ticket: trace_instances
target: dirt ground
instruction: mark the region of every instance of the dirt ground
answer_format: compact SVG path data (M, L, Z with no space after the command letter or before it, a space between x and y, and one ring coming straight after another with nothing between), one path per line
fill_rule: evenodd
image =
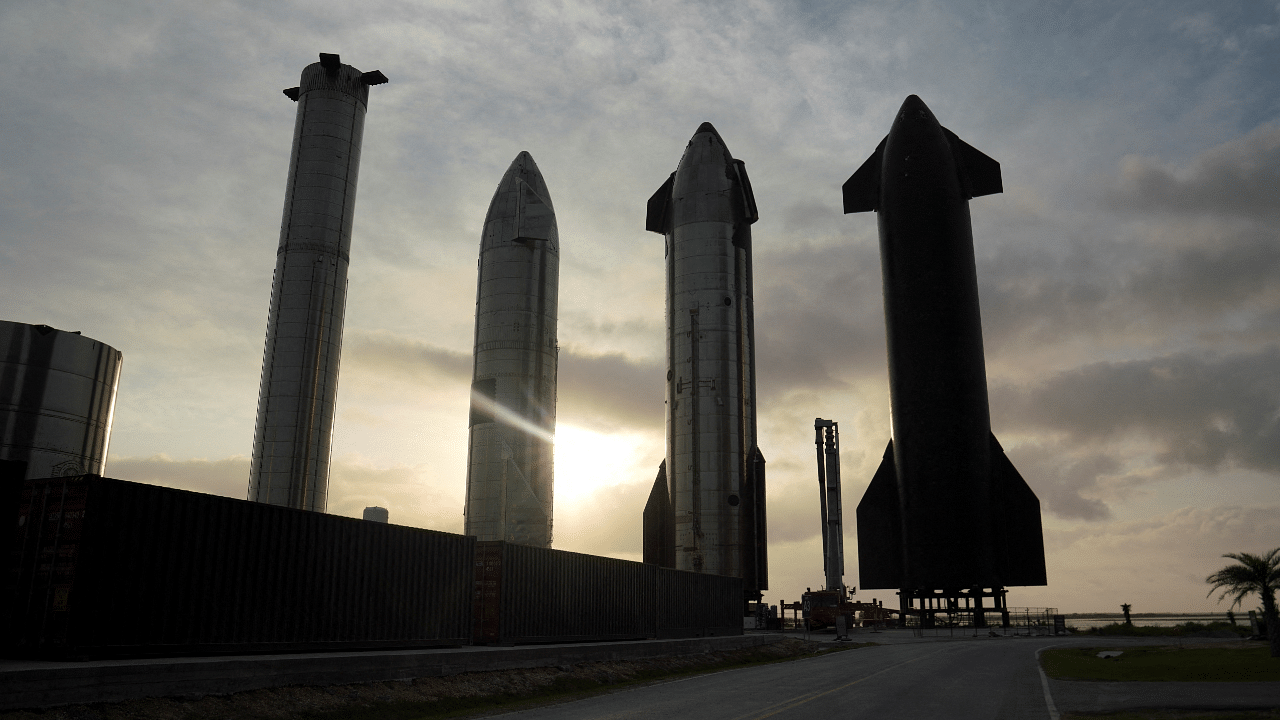
M774 644L740 650L642 660L584 663L580 665L484 672L409 680L326 686L290 686L214 696L140 699L122 702L67 706L42 710L0 712L0 720L199 720L232 719L311 720L323 718L411 718L448 710L464 711L473 705L477 714L485 712L485 704L475 699L536 702L538 698L558 699L578 693L591 694L625 683L630 684L748 664L795 659L832 649L830 644L788 638ZM499 710L494 702L487 709ZM508 703L501 710L514 709Z

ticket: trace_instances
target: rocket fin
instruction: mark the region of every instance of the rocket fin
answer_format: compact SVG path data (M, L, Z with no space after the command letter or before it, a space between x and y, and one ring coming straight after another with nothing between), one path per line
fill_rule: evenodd
M888 136L880 142L872 154L854 174L842 185L844 208L844 214L879 210L881 175L884 149Z
M550 204L529 184L516 177L518 208L512 241L519 242L546 241L551 240L555 234L555 221L554 212Z
M665 459L660 465L653 487L643 513L643 562L670 568L675 568L674 527L674 510L669 498L665 465Z
M999 162L991 158L962 140L948 129L942 128L951 145L961 176L962 189L968 199L1003 192L1001 171Z
M992 498L993 537L996 544L996 559L1000 569L1002 583L1006 586L1042 586L1047 584L1040 505L1037 497L1007 457L997 439L992 434L990 452L992 472L991 484Z
M647 203L646 230L662 234L666 233L671 220L671 204L675 173L673 172L666 181L651 197Z
M881 464L874 475L856 510L857 522L859 577L861 587L869 589L901 589L904 577L900 501L895 463L893 457L893 444L890 440Z
M741 160L733 159L732 164L737 176L738 187L741 192L742 211L744 220L749 224L754 223L759 219L758 211L751 184L745 168L745 163Z

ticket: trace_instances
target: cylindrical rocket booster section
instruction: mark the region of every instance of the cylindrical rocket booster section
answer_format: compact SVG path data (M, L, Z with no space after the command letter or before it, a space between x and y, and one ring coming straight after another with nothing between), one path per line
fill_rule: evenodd
M990 421L975 261L969 209L951 140L928 108L914 95L903 104L884 143L881 208L879 214L894 457L904 513L903 536L907 573L903 587L966 587L989 584L995 575L990 528Z
M650 202L649 229L666 234L668 371L667 378L667 470L675 522L676 568L739 577L755 572L743 552L756 552L752 522L743 512L764 512L743 503L744 497L754 497L753 477L756 446L755 387L750 225L759 217L743 162L733 159L713 125L705 122L690 140L665 197L662 189ZM766 578L748 577L748 595L765 586Z
M63 477L84 474L104 474L123 355L114 348L74 332L61 331L48 326L0 321L0 427L0 459L26 463L25 478Z
M361 145L369 86L388 82L380 71L364 72L340 63L338 55L320 54L321 61L304 68L299 87L283 91L298 103L280 238L269 313L248 493L249 500L323 512L326 508L330 455L346 296L349 255Z
M556 410L557 368L558 238L554 209L544 179L529 153L521 151L505 173L488 208L480 246L469 438L465 533L486 540L499 540L540 547L552 546L553 501L553 457Z

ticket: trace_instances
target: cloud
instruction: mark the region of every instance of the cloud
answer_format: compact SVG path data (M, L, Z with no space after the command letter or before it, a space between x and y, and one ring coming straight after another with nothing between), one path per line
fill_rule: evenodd
M804 244L777 249L758 246L753 261L758 390L761 403L777 402L794 391L829 391L870 375L882 375L885 367L885 346L878 247L861 238L838 237L839 244L819 246Z
M1076 449L1116 445L1125 439L1138 438L1151 442L1156 462L1175 470L1194 469L1213 471L1234 466L1280 474L1280 358L1280 349L1272 346L1256 351L1214 357L1187 353L1135 361L1094 363L1029 385L994 385L991 394L993 417L1024 432L1062 433Z
M557 416L578 425L604 431L622 426L649 428L662 427L665 421L665 363L635 359L620 353L598 355L586 354L571 348L561 348L559 361L558 400Z
M572 347L561 347L558 365L557 415L560 419L596 429L616 429L622 426L659 427L664 423L664 366L660 362L633 358L623 353L590 354ZM344 338L344 372L392 378L395 383L408 382L421 387L460 383L469 384L472 376L472 354L454 351L385 331L357 331Z
M1170 166L1154 158L1129 155L1122 159L1119 180L1112 188L1109 205L1118 210L1189 215L1203 214L1227 218L1246 218L1272 222L1280 213L1280 126L1269 122L1238 138L1218 145L1199 154L1185 167Z
M148 458L132 457L111 457L108 463L105 475L117 479L241 499L245 499L247 495L250 460L247 456L237 456L215 460L199 459L176 460L166 455L160 454Z
M653 480L645 482L612 484L605 486L571 504L557 503L555 510L554 545L557 549L636 560L642 560L642 514Z
M1280 126L1268 124L1201 153L1180 168L1137 156L1127 157L1106 184L1106 196L1095 198L1097 212L1087 218L1059 209L1036 211L1037 221L1021 223L1026 239L1010 240L1001 225L994 226L995 242L979 243L979 279L988 356L1009 370L1017 364L1061 369L1091 357L1115 357L1138 352L1161 354L1192 345L1233 343L1247 348L1278 341L1273 318L1280 309L1280 232L1275 221L1280 208ZM1019 221L1005 207L996 219Z
M1072 448L1048 442L1033 442L1006 449L1006 453L1019 472L1033 489L1041 503L1042 511L1061 518L1096 521L1112 519L1112 509L1097 494L1101 486L1100 479L1115 474L1121 470L1120 462L1109 454L1085 451L1077 456L1072 454Z
M331 461L328 513L360 518L365 507L377 505L389 509L392 523L456 533L462 532L464 481L448 485L435 485L427 482L431 467L398 465L389 467L377 467L355 456L344 456ZM111 458L107 467L107 476L123 480L241 499L247 496L250 461L249 457L237 456L215 460L197 459L176 460L163 454L146 458L130 457Z
M821 537L820 517L820 499L816 480L810 484L802 482L768 486L767 507L768 537L770 545L802 542ZM856 534L856 524L853 512L860 498L858 483L850 483L846 478L842 505L844 509L843 520L846 535L852 537Z
M472 358L470 353L461 353L383 331L355 331L346 333L343 339L344 370L351 369L361 373L393 374L402 380L409 380L425 385L463 381L469 384L472 374Z
M1046 588L1018 588L1019 603L1053 605L1068 613L1103 607L1118 611L1120 603L1132 603L1136 612L1167 611L1173 607L1185 612L1198 610L1224 612L1228 605L1207 597L1209 590L1204 577L1231 562L1220 556L1228 552L1264 552L1276 546L1280 531L1280 505L1245 507L1226 505L1205 507L1187 507L1153 516L1123 522L1046 531L1046 551L1050 586Z

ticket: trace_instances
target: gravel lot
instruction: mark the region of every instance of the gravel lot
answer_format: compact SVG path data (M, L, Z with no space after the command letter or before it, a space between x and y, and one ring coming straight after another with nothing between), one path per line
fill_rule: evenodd
M264 719L413 718L457 706L471 698L507 699L532 703L606 691L622 683L657 682L674 675L711 671L733 665L794 659L833 649L834 644L788 638L777 643L754 648L646 660L585 663L581 665L474 673L400 681L327 686L291 686L216 696L160 698L0 713L0 720L178 720ZM495 705L477 707L472 716L499 711Z

